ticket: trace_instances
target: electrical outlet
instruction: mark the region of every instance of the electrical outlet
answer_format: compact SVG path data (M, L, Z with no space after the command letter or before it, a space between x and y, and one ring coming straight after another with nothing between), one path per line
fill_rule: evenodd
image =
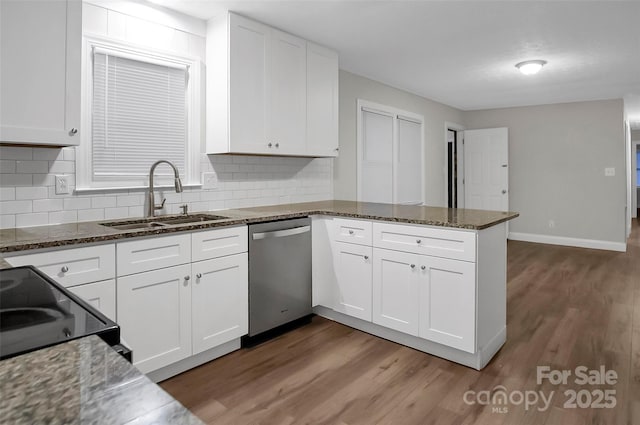
M57 195L68 194L70 193L69 189L68 178L70 176L64 175L56 175L55 178L55 192Z
M217 188L218 183L217 174L214 172L205 172L203 173L202 174L202 182L203 180L202 188L205 189L213 189Z
M612 168L605 168L605 176L612 177L610 176L615 176L615 168L611 167Z

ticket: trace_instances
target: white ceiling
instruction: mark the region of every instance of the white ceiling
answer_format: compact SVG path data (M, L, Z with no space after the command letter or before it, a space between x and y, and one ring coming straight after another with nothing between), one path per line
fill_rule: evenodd
M340 51L340 68L420 95L463 110L470 110L627 97L629 119L640 122L640 37L640 2L586 1L376 1L269 1L153 0L159 4L202 19L208 19L230 10ZM522 76L513 65L527 59L543 59L549 62L538 75L531 77Z

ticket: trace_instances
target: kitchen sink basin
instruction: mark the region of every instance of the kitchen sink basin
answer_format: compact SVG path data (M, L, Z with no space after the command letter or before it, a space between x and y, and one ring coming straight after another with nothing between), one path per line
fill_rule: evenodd
M226 219L229 217L207 214L195 214L191 215L167 216L152 217L125 221L105 222L99 224L119 230L127 230L150 229L182 224L187 224L220 220Z

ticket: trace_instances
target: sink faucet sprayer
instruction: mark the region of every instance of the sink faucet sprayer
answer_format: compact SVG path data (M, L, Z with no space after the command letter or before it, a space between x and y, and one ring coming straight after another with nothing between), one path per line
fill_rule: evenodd
M174 174L174 180L175 190L177 194L183 191L182 185L177 168L170 162L166 160L159 160L152 165L150 169L149 178L149 191L148 200L149 202L147 216L150 217L154 217L155 213L155 210L159 210L163 208L167 199L164 197L160 206L155 206L154 191L154 172L156 167L161 163L165 163L169 165L173 168Z

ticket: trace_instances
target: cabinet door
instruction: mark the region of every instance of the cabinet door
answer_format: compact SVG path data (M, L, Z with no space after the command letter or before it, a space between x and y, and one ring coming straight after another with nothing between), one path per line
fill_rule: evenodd
M230 18L229 75L229 142L231 151L241 153L272 153L272 149L268 148L267 133L268 90L269 64L268 58L271 28L231 13Z
M418 264L421 256L413 254L374 248L373 255L373 322L386 327L417 336L419 332L419 283L420 277Z
M338 156L338 80L338 53L307 41L307 155L316 156L333 157Z
M188 264L117 278L117 315L123 338L133 350L133 364L145 373L149 372L183 359L191 355L191 293L190 276L191 268Z
M192 268L194 280L192 295L193 343L193 355L247 334L248 330L248 253L242 253L225 257L193 263Z
M334 259L334 267L336 271L337 288L338 292L334 309L345 314L368 321L372 321L372 247L357 245L340 242L335 242Z
M476 302L475 263L424 256L420 261L420 307L420 337L471 353L475 353Z
M273 143L272 154L291 155L302 155L306 153L306 40L272 29L271 56L271 86L269 116L270 128L269 141Z
M0 75L1 99L0 130L3 142L13 142L29 144L66 146L79 144L80 134L71 130L80 128L81 20L82 1L30 1L2 0L0 4Z
M115 279L111 279L105 281L90 283L69 288L70 291L82 298L110 319L117 322L116 309L116 288Z

